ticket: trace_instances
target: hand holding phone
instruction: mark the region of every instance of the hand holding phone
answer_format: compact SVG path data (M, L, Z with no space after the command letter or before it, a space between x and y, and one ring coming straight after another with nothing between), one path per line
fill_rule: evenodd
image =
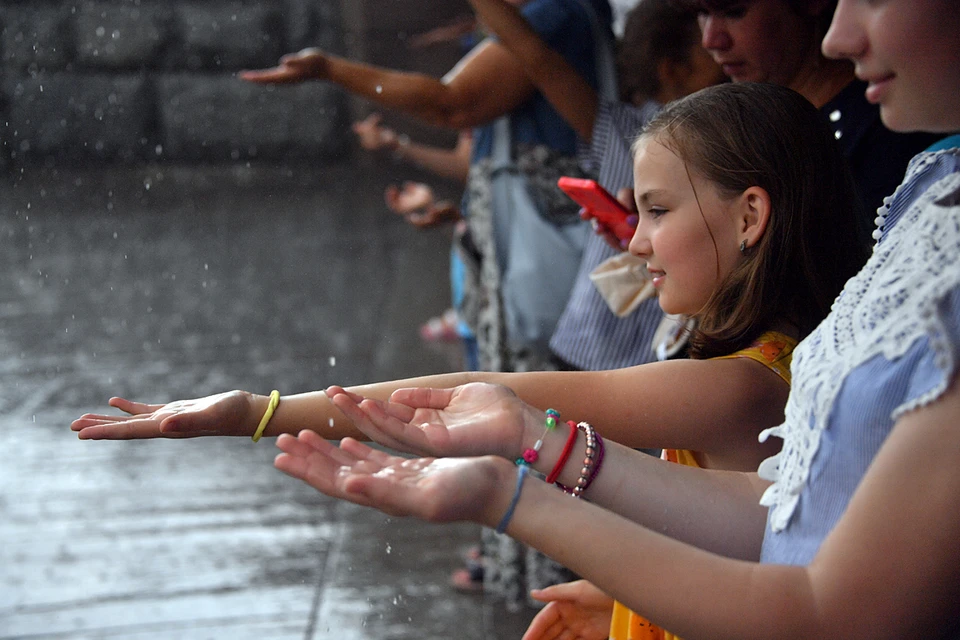
M635 215L594 180L575 178L564 176L559 179L558 186L572 199L584 208L588 216L597 220L613 233L623 243L627 243L632 239L636 226L628 221L628 217Z

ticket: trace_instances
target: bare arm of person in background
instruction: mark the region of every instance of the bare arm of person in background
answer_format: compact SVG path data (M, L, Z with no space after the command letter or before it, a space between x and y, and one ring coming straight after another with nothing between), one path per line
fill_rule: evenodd
M284 56L275 68L240 72L239 78L261 84L285 84L316 80L331 82L378 104L419 118L433 125L457 129L464 129L488 123L510 112L530 99L535 93L536 89L519 62L503 45L489 39L482 42L468 54L441 80L419 73L397 71L349 60L312 48Z
M598 94L585 78L559 53L547 45L525 20L517 7L502 0L469 0L481 22L499 37L500 45L513 54L530 80L581 138L587 142L591 140L597 113Z
M373 113L363 120L353 124L352 129L357 136L362 148L369 151L387 151L392 153L396 159L408 162L442 177L454 180L461 184L466 182L470 164L472 145L472 133L468 130L461 131L458 136L456 146L452 149L418 143L382 124L382 115Z

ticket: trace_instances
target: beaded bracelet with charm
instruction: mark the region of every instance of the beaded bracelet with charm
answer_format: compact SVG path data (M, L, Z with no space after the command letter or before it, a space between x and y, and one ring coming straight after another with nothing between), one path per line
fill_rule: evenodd
M535 442L534 447L525 450L520 458L516 459L516 464L521 465L532 465L538 460L541 447L546 434L556 428L557 421L560 417L560 413L553 409L547 409L545 423L545 427L542 437Z

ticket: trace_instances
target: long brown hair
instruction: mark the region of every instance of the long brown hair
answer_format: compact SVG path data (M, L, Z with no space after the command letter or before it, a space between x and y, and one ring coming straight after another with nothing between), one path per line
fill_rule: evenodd
M653 139L676 153L689 169L714 184L723 197L736 197L752 186L762 187L771 197L771 214L764 234L719 286L698 317L698 325L691 337L691 357L706 358L729 354L745 347L780 319L796 324L802 339L822 321L846 281L862 267L869 253L857 236L859 202L847 164L824 116L802 96L787 88L769 84L739 83L710 87L667 105L645 128L640 139Z

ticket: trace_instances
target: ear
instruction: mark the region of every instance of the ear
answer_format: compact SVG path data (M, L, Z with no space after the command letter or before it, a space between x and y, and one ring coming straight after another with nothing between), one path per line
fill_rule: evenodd
M746 247L753 247L760 241L766 231L771 216L771 200L768 192L764 188L753 186L743 192L739 199L739 206L737 212L737 223L740 242L746 241Z

